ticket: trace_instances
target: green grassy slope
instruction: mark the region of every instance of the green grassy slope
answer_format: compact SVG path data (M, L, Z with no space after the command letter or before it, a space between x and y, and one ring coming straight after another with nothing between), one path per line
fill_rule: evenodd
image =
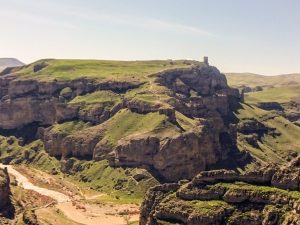
M287 85L289 86L284 86L267 89L259 92L254 92L246 93L245 96L245 101L248 103L253 104L261 102L271 102L286 103L290 101L295 101L300 102L300 85Z
M143 114L134 112L128 109L122 109L109 119L101 124L94 126L88 123L73 121L52 125L51 132L58 133L64 133L67 135L71 134L75 136L83 134L88 136L101 133L101 143L109 145L112 147L123 141L138 137L140 138L146 136L155 136L161 138L177 135L189 130L199 131L198 122L191 118L189 118L178 112L176 114L177 124L171 123L166 115L158 112L151 112ZM90 110L89 107L93 107L99 104L107 103L110 107L113 105L113 97L99 91L91 94L76 97L70 104L80 104L84 106L84 110ZM118 102L120 99L117 97L114 99ZM168 107L168 103L164 103L166 107ZM99 98L95 97L99 95Z
M220 183L213 185L209 186L212 187L223 187L227 189L236 191L245 190L249 190L261 193L266 193L266 194L270 193L279 194L285 195L295 199L300 199L300 192L298 191L290 191L273 187L269 186L263 186L250 184L242 182L236 182L232 183Z
M163 114L156 112L144 114L135 113L127 109L121 109L117 114L107 121L101 125L101 129L105 130L103 138L101 142L111 144L112 146L116 145L120 141L126 140L137 137L150 136L152 135L163 138L164 137L177 135L183 132L179 127L169 122L167 117ZM179 124L186 128L186 130L196 129L196 122L193 120L188 118L183 115L178 113Z
M263 91L245 93L245 102L251 104L255 104L261 102L272 102L285 103L291 101L295 101L300 102L300 74L292 74L272 76L265 76L256 74L248 73L227 73L226 76L229 85L235 87L240 87L244 85L249 87L253 87L260 86L264 88Z
M76 173L66 178L84 188L90 188L93 190L106 193L112 197L118 196L124 202L139 202L146 192L149 187L159 184L159 182L143 169L133 168L113 168L109 166L107 160L97 161L81 161L77 160L74 167L78 167L81 169ZM145 178L138 181L133 178L137 174L143 174Z
M181 60L161 60L139 61L123 61L101 60L66 60L58 59L52 60L41 60L26 67L17 73L20 74L20 78L25 79L36 79L47 80L51 79L64 80L69 80L78 78L83 77L88 77L100 79L132 79L137 80L144 79L143 76L159 72L167 69L178 68L182 68L187 67L195 63L200 63L195 61ZM43 62L47 62L48 66L41 70L37 72L33 72L34 65L38 64Z
M38 140L24 146L20 146L17 139L14 137L8 137L0 136L0 162L7 163L17 164L27 162L25 163L30 163L31 166L36 167L45 171L49 173L57 173L60 167L59 161L55 158L50 156L45 152L43 144L41 140Z
M43 143L39 140L35 141L30 144L24 146L20 146L17 139L13 137L8 137L0 136L0 163L23 164L50 173L51 173L75 183L83 189L90 189L108 194L101 200L114 201L121 203L139 203L149 187L159 184L159 182L143 169L135 168L129 168L125 169L120 167L114 168L109 166L107 160L97 161L93 161L75 160L74 167L76 171L69 175L63 175L60 171L60 161L54 157L49 156L45 151ZM138 181L134 178L137 174L144 177Z
M89 127L89 124L85 123L81 121L68 121L70 122L59 123L61 124L55 123L57 124L52 125L52 127L51 131L57 133L62 133L66 135L69 135L79 130L81 130Z
M238 144L239 148L250 152L254 156L259 159L265 162L281 163L285 162L288 157L294 152L300 153L300 128L292 123L286 119L278 115L274 112L266 111L250 105L242 104L242 108L241 108L236 112L236 116L240 119L241 123L244 121L251 120L255 119L265 125L266 127L275 129L275 133L270 133L264 134L262 138L258 142L258 147L249 144L246 139L245 135L241 134L238 135Z
M139 135L149 133L161 126L165 123L166 116L155 113L149 113L144 115L142 114L134 113L127 109L126 109L119 112L105 124L107 130L105 138L107 138L111 143L115 143L122 138L129 136Z
M251 87L260 86L276 86L276 87L280 86L291 85L300 84L300 74L291 74L283 75L269 76L265 76L257 74L249 73L225 73L226 77L230 86L236 87L244 85Z
M111 91L97 91L92 93L81 96L78 96L71 100L68 104L73 105L78 105L82 109L88 110L94 107L95 106L100 106L105 109L110 110L115 104L120 103L123 96L119 94L117 94Z

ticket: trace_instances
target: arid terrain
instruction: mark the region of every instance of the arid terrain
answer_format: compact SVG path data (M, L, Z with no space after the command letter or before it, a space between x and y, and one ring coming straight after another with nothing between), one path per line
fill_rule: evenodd
M113 225L130 224L150 225L183 224L191 225L244 224L266 225L277 224L300 224L300 105L299 97L300 75L284 75L272 78L250 74L223 74L216 68L205 62L186 60L122 61L96 60L69 60L48 59L17 67L6 68L0 75L0 224L89 224Z

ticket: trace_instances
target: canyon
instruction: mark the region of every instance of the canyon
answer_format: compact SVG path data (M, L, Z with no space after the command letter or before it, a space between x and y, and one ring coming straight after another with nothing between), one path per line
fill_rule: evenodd
M139 224L297 224L299 220L299 174L300 128L297 124L297 114L289 115L281 110L282 104L258 103L252 104L247 93L229 86L225 75L208 63L188 60L123 61L87 60L66 60L46 59L24 66L6 69L0 74L0 163L13 165L20 172L25 172L36 186L48 181L29 175L35 171L42 171L50 176L56 191L70 194L76 203L86 205L91 199L84 197L83 192L96 192L95 197L100 206L102 196L106 196L113 202L142 202L140 210ZM33 207L29 211L15 203L23 200L9 202L9 183L11 183L13 200L21 190L12 173L9 181L8 172L4 169L1 173L1 188L0 193L2 208L7 204L15 204L16 211L10 215L23 215L23 220L38 221L41 212ZM296 111L297 105L288 103L285 107ZM42 203L51 203L51 199L45 198ZM60 220L69 221L65 217Z

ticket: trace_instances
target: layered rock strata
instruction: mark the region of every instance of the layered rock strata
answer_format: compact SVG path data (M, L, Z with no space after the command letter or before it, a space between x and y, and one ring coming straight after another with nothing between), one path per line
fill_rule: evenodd
M10 205L10 188L9 184L10 182L8 173L6 169L0 169L0 212L6 212Z
M202 172L194 178L191 182L183 183L166 184L154 187L149 190L141 208L141 220L140 224L163 224L170 222L181 224L248 224L296 224L300 223L300 196L299 194L300 156L286 167L278 168L272 166L255 171L242 174L232 171L223 170Z
M241 99L238 90L228 87L225 76L212 66L196 66L191 68L168 70L149 77L150 87L163 87L167 92L163 95L166 100L160 100L161 93L150 90L148 94L158 98L155 104L149 104L131 97L122 98L111 108L92 107L81 110L80 105L69 104L75 97L98 91L108 90L120 94L132 89L137 89L142 83L126 81L101 81L84 78L67 81L58 81L54 80L44 81L19 79L17 75L5 75L0 78L0 129L17 129L32 123L36 123L40 126L50 126L51 127L38 129L38 137L44 141L46 150L50 155L67 159L71 157L100 160L107 159L112 166L134 166L146 168L155 172L161 178L168 181L176 181L180 179L190 179L198 173L228 158L231 151L236 150L236 131L234 126L229 125L228 119ZM122 110L128 110L143 116L153 112L165 117L160 128L145 134L137 132L132 136L126 136L112 143L107 134L115 115ZM65 121L79 121L88 122L93 126L70 133L56 131L51 125ZM195 124L182 127L178 113Z

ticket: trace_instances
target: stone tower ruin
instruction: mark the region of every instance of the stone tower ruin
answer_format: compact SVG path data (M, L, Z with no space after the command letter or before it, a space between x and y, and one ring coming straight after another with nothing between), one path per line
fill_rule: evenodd
M209 57L205 56L203 58L203 62L207 65L209 65L208 58Z

